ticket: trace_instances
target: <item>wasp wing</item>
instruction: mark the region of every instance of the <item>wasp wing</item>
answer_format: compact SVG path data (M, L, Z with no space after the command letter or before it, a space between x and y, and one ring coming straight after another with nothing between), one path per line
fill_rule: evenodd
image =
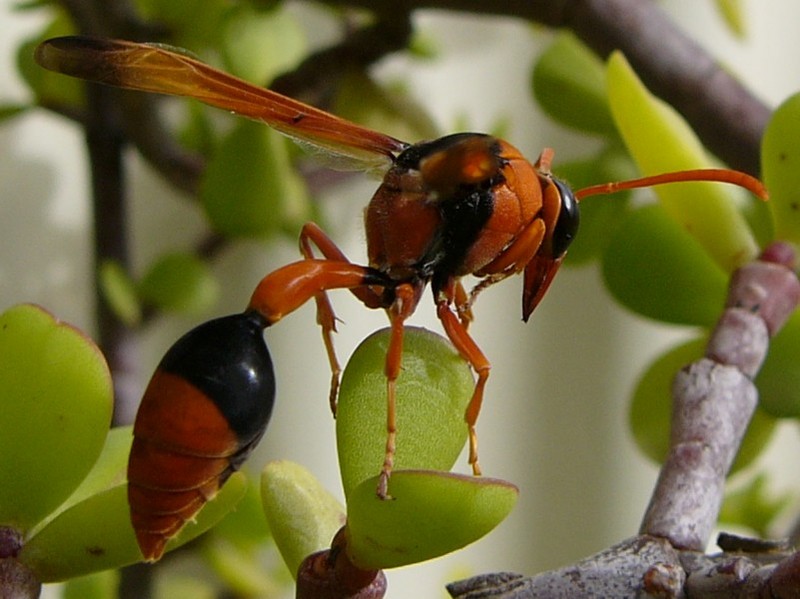
M216 69L175 49L160 45L101 39L79 36L68 36L45 41L36 48L35 60L47 69L106 85L157 93L194 98L204 103L260 121L297 140L304 146L308 145L333 155L336 163L355 161L362 168L370 169L388 165L396 154L407 148L408 144L264 88L259 87Z

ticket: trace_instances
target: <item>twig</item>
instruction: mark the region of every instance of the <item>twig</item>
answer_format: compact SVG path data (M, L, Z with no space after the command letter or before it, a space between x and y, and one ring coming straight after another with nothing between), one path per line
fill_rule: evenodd
M466 12L508 16L540 23L553 28L569 28L600 56L606 56L614 49L622 50L638 74L650 89L677 109L688 121L706 145L728 165L755 175L760 171L759 149L761 136L771 111L696 43L680 31L655 3L638 0L507 0L500 2L493 0L405 0L402 4L404 10L435 8ZM397 4L397 0L324 0L330 5L358 6L375 11L387 11Z
M112 95L108 89L98 86L87 86L87 101L86 142L90 159L94 222L93 227L95 273L99 273L100 267L106 260L113 260L125 268L130 267L124 165L122 154L125 144L114 116ZM138 367L136 356L136 337L114 314L103 295L98 281L95 288L98 340L111 369L115 386L115 401L114 424L130 424L140 393L137 383Z
M16 528L9 526L0 526L0 597L7 597L15 599L35 599L40 596L42 584L28 567L16 559L23 546L22 534Z
M622 542L606 550L570 566L531 577L525 577L508 573L487 575L447 585L452 597L459 599L491 598L496 599L549 598L570 598L591 597L610 599L636 597L648 572L655 578L656 570L663 579L676 579L681 585L683 572L677 553L666 540L653 537L637 537Z
M206 166L205 158L199 154L191 152L176 141L172 128L166 125L158 109L161 97L125 90L113 89L121 107L121 124L129 141L133 144L149 164L176 188L187 193L191 199L196 199L199 190L201 178Z
M339 43L309 56L293 71L277 77L270 85L271 89L288 96L301 98L307 102L322 106L330 104L331 92L349 71L364 69L391 53L403 50L407 47L412 31L410 14L397 10L387 18L379 18L374 24L352 31Z
M789 550L758 553L741 552L708 556L693 551L676 551L663 539L647 536L629 539L571 566L532 577L509 573L488 574L449 585L448 590L455 599L629 599L643 597L709 599L796 599L800 581L800 554Z

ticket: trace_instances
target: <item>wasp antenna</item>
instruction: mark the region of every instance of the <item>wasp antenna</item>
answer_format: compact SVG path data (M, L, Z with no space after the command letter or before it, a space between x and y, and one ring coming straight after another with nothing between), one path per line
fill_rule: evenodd
M673 183L698 181L727 183L739 186L749 191L762 200L768 200L768 193L762 182L749 174L738 171L726 169L697 169L673 172L639 178L626 181L605 183L584 188L575 192L575 196L578 201L589 196L615 193L619 191Z

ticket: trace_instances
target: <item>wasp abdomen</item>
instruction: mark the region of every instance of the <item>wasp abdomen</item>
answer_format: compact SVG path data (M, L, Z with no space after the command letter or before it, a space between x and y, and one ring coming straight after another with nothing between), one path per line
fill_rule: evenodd
M156 560L162 555L166 542L180 530L219 489L232 472L238 468L262 436L271 414L275 392L274 376L271 359L262 335L263 320L252 312L213 320L198 326L178 340L162 359L145 392L134 427L134 440L128 465L128 492L132 523L145 559Z

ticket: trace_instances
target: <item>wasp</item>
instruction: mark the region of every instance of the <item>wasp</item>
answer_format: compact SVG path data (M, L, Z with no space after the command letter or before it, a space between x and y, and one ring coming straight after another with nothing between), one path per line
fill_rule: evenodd
M332 342L336 318L327 294L333 289L348 289L366 307L386 311L391 332L385 363L387 412L385 453L376 494L386 499L395 452L396 424L395 387L401 368L404 327L430 285L437 315L448 338L477 375L474 390L465 414L469 443L469 463L475 476L481 474L478 458L476 426L491 365L468 331L477 294L514 274L523 274L522 317L526 322L549 287L579 227L579 200L586 196L679 181L706 180L737 184L764 198L767 194L760 182L747 174L723 169L685 171L596 186L576 192L550 172L554 152L546 148L533 164L508 142L482 133L458 133L412 145L239 79L165 46L81 37L61 37L44 42L36 49L36 59L44 68L107 85L191 98L262 122L295 139L371 169L383 167L386 175L365 210L367 264L352 263L316 223L305 224L298 238L302 259L267 274L256 287L244 313L204 323L179 340L167 353L150 381L137 415L128 472L129 500L134 528L145 559L159 559L167 541L211 498L257 443L268 422L275 392L272 363L261 332L313 298L332 374L330 402L335 415L340 366ZM461 281L468 274L479 280L468 293Z

